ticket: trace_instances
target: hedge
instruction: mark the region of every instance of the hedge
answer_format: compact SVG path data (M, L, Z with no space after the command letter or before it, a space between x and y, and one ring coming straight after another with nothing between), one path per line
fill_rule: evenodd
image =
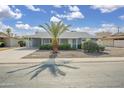
M70 47L72 46L69 44L61 44L63 45L59 45L59 50L73 50L75 49ZM51 50L52 49L52 45L48 44L50 45L42 45L38 48L41 50Z
M52 49L52 45L42 45L38 48L41 50L51 50Z

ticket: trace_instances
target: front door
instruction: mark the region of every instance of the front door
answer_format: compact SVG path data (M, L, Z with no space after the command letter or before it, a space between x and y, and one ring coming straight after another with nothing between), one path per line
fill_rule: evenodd
M41 40L42 39L37 38L33 39L33 40L32 44L33 42L33 47L39 47L41 44Z
M72 48L76 48L76 39L72 39Z

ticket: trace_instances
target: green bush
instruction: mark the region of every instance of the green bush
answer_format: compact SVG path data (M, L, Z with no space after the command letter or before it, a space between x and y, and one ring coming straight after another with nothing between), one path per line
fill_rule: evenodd
M91 53L96 52L100 52L105 50L105 47L101 46L100 46L95 42L91 40L87 40L83 43L82 48L84 51L85 52Z
M59 49L62 50L71 50L72 49L70 45L71 44L61 44L63 45L59 45Z
M71 48L70 44L61 44L63 45L59 45L59 50L73 50L73 48ZM52 49L52 45L48 44L50 45L42 45L38 48L41 50L51 50Z
M50 45L42 45L38 48L41 50L51 50L52 49L52 45L48 44Z
M20 41L17 43L21 46L19 47L24 47L26 45L24 41Z
M5 47L5 42L0 42L0 47Z
M99 51L104 51L105 50L105 46L99 45Z

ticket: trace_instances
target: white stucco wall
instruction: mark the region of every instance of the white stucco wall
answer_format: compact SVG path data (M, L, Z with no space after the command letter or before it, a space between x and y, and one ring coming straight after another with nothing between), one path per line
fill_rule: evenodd
M6 46L9 47L18 47L19 46L18 41L20 40L13 38L8 38L6 39L5 40Z
M6 47L10 47L10 39L6 38L7 39L4 39Z
M34 47L34 45L35 39L34 41L35 38L31 39L27 39L26 42L26 47ZM78 48L79 41L78 40L80 38L70 38L69 37L68 42L71 46L72 48L73 46L73 39L75 39L76 41L75 45L76 43L76 48ZM43 39L38 38L40 39L40 43L42 46L43 42ZM60 43L60 38L59 40L59 45ZM82 42L82 39L81 40ZM38 43L39 43L39 42L38 41Z
M71 46L72 48L72 39L68 39L68 42Z
M10 40L10 46L13 47L18 47L19 46L18 41L20 40L12 38Z
M27 49L28 48L32 47L32 39L27 39L25 40L26 44Z

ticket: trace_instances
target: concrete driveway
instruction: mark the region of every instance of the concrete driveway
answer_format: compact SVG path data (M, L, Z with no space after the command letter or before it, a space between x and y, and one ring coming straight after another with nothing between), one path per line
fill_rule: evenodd
M33 48L29 48L31 49L27 48L21 47L23 48L20 47L18 48L13 48L8 50L2 51L0 51L0 62L13 62L21 60L21 58L37 50L38 49Z

